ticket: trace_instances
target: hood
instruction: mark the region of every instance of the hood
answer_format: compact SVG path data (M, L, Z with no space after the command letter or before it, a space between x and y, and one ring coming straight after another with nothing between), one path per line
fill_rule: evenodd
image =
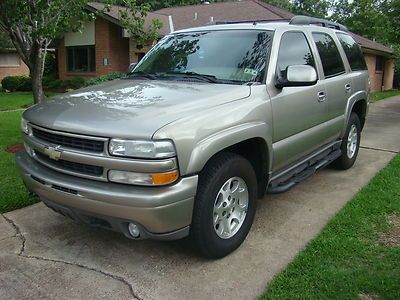
M82 89L69 93L56 96L43 103L33 106L24 112L24 119L37 125L56 130L105 137L134 138L151 138L156 130L174 121L187 116L200 110L248 97L251 91L249 86L239 85L214 84L198 82L185 82L154 80L138 80L122 79L112 81L99 85Z

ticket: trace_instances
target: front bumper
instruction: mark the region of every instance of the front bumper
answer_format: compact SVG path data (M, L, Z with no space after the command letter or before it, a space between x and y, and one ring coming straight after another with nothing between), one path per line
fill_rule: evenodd
M55 210L87 223L119 231L130 237L127 228L129 221L137 224L142 231L141 238L177 239L186 236L189 232L189 227L191 223L194 198L196 192L198 179L198 175L182 178L172 186L156 187L142 187L102 182L79 178L54 171L40 164L30 157L26 152L22 151L16 154L16 160L24 182L29 190L37 195L49 206ZM99 222L91 222L96 219Z

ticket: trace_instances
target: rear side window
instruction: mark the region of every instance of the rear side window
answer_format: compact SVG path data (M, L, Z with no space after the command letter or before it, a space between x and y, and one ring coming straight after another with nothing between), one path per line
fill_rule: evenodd
M343 48L350 65L351 69L355 71L358 70L367 70L367 67L360 47L352 37L346 34L341 33L337 33L337 36Z
M282 78L286 78L287 67L293 65L306 65L315 66L314 59L312 52L306 38L304 34L300 32L287 32L282 35L279 51L277 66L277 72L278 77Z
M344 73L345 70L343 62L338 49L332 37L327 34L323 33L312 33L316 45L321 59L325 77L332 77Z

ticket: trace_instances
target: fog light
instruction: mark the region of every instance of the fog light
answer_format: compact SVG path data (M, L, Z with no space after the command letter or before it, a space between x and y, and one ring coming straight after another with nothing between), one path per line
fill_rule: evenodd
M129 223L128 227L129 233L130 233L132 237L137 238L140 236L140 232L139 228L136 224L132 223Z

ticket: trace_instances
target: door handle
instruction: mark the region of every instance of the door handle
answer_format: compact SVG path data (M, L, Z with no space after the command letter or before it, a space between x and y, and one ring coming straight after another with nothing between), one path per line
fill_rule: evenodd
M319 103L320 102L322 102L326 100L326 95L324 91L321 91L317 93Z
M350 84L346 84L345 87L345 91L346 93L350 93L351 91L351 85Z

